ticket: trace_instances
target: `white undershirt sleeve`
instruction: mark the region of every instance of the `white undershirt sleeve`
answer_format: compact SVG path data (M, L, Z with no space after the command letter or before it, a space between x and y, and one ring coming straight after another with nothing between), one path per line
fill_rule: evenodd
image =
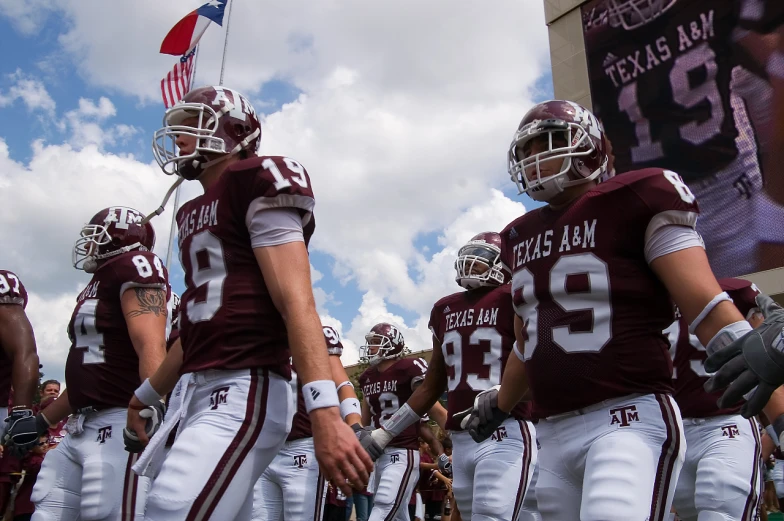
M246 223L251 239L251 244L253 248L273 246L294 242L304 242L302 219L298 209L288 207L260 209L246 218Z
M693 227L681 225L672 224L662 226L653 231L647 239L644 250L646 260L649 264L654 260L659 257L685 249L695 247L700 247L704 248L704 243L701 237Z

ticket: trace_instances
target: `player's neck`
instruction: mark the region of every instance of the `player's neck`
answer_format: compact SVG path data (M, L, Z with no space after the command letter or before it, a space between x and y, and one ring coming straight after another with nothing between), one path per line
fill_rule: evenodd
M591 182L590 182L568 187L562 192L555 197L548 204L549 207L554 210L561 210L571 205L586 193L595 187L596 183Z
M380 362L377 366L377 370L380 372L383 372L393 365L398 360L396 359L393 359L389 360L384 360Z
M239 156L235 154L226 158L226 159L208 167L204 171L199 177L198 179L202 186L205 192L217 183L223 173L227 170L229 166L236 162L241 160Z

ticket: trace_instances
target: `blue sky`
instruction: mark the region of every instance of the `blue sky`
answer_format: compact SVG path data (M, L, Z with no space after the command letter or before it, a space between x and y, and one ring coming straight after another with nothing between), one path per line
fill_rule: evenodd
M535 203L517 194L505 171L505 149L517 123L531 103L552 97L543 19L525 20L532 27L522 35L508 29L505 34L482 33L465 36L463 26L471 26L470 13L458 15L437 30L412 26L406 42L395 42L394 16L405 16L405 6L383 13L366 4L344 13L339 7L301 17L299 7L263 2L259 5L235 7L225 83L246 93L264 119L263 151L304 158L317 190L317 238L312 249L312 264L321 276L315 283L323 321L336 321L349 345L357 344L374 320L400 320L414 347L427 347L426 315L435 298L455 289L449 254L474 233L502 225ZM48 0L10 5L0 16L0 139L7 147L7 157L0 159L0 185L26 191L6 209L3 239L10 262L15 262L34 298L29 310L49 374L60 376L68 344L64 332L76 292L89 279L69 266L70 248L82 223L103 206L132 203L146 213L157 206L170 181L153 163L149 142L164 113L156 85L176 58L157 55L156 47L168 27L200 2L178 0L164 6L141 0L137 8L90 0L81 8ZM216 81L224 33L212 26L203 38L196 83ZM509 9L541 11L541 1L526 2L526 10L510 0L485 13L501 25L508 24ZM172 205L156 222L160 254L165 254ZM261 32L253 29L254 9L275 14L277 23ZM440 43L458 36L473 52L454 58L455 49ZM183 292L182 273L175 255L171 277L174 290ZM407 186L420 186L421 202L412 201ZM147 5L161 8L153 20L143 13ZM538 49L520 59L510 48ZM438 12L424 11L423 22L440 20ZM369 210L393 207L395 219ZM33 233L24 233L19 226L32 221ZM377 60L379 51L386 57L382 68ZM349 194L337 192L337 186L345 186ZM518 60L520 71L508 67Z

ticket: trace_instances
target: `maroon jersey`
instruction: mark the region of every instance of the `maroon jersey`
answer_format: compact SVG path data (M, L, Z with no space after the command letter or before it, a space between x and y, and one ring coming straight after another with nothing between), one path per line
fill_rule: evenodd
M715 174L732 162L739 153L735 141L738 136L734 112L730 102L732 71L739 63L749 67L747 55L735 43L738 32L750 29L767 30L763 25L779 26L784 18L781 0L680 0L659 17L634 29L614 27L607 10L608 0L596 0L582 7L586 51L594 112L602 121L613 146L616 170L620 173L653 166L674 170L690 182ZM762 5L766 3L762 17L757 13ZM757 4L749 9L745 4Z
M12 272L5 270L0 270L0 305L17 305L22 306L25 310L28 300L28 295L24 286L17 275ZM5 349L0 349L0 404L8 404L12 381L12 362L5 353Z
M304 398L302 394L302 381L297 377L297 410L293 419L292 428L286 441L291 441L303 438L313 437L310 419L305 407ZM341 356L343 351L343 347L338 334L332 327L327 326L323 326L323 330L328 351L330 356ZM291 371L296 375L295 368Z
M370 367L360 375L359 382L366 402L370 410L372 423L375 428L379 428L384 421L388 419L409 399L413 392L413 385L426 375L427 364L423 358L402 358L383 371L379 371L378 366ZM388 446L393 447L419 450L418 438L419 421L408 427L391 441Z
M265 366L286 378L290 377L290 356L286 326L272 299L254 255L249 228L258 211L273 208L294 208L301 214L306 245L315 227L312 212L315 203L308 176L303 167L287 157L254 157L231 165L215 184L202 195L184 204L177 214L180 254L185 274L186 289L181 300L180 332L184 356L181 372L186 373L213 369L234 370Z
M439 300L432 309L429 324L431 331L440 344L447 369L448 383L447 394L448 414L446 428L452 430L462 430L458 422L453 420L453 415L473 406L476 394L500 383L508 357L511 353L515 342L514 329L514 312L510 284L494 288L483 288L455 293ZM530 401L518 405L512 412L514 417L526 420L530 412Z
M672 367L667 340L661 331L673 321L673 309L668 292L647 264L644 253L647 237L658 227L669 224L695 225L698 210L694 197L680 178L672 172L659 169L648 169L617 176L596 186L566 208L555 210L547 206L528 212L503 229L501 260L513 273L512 291L515 310L526 326L524 346L518 346L524 356L534 403L534 417L545 417L585 407L609 399L636 393L672 392L671 373Z
M65 374L71 406L76 410L91 407L98 410L113 407L126 407L136 389L141 383L139 375L139 360L129 335L125 318L121 305L121 296L126 290L134 288L153 288L165 290L169 296L168 278L165 266L153 252L131 251L112 258L100 266L85 289L77 296L77 303L68 326L68 334L71 341L71 347L66 361Z
M702 386L711 375L704 370L704 362L707 357L706 351L695 335L689 334L686 320L676 312L677 319L665 332L669 337L674 365L673 375L675 391L674 396L684 418L699 418L738 413L742 405L742 401L731 408L718 409L717 401L723 392L707 393ZM759 291L755 285L748 281L740 279L720 279L720 286L728 293L742 314L746 316L756 305L755 298Z

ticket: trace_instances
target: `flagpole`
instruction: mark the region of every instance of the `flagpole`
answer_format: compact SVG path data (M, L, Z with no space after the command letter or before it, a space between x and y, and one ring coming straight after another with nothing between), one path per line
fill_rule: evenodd
M228 7L229 11L227 15L226 24L225 36L222 60L221 69L220 74L219 85L223 85L224 74L226 58L228 42L230 22L233 4L234 1L228 0Z
M165 263L168 272L172 271L171 270L172 254L174 246L174 241L176 233L176 217L179 206L182 185L179 185L175 192L175 198L170 227L170 233ZM194 55L193 66L191 73L190 85L195 85L196 67L198 62L199 50L199 46L197 45Z

